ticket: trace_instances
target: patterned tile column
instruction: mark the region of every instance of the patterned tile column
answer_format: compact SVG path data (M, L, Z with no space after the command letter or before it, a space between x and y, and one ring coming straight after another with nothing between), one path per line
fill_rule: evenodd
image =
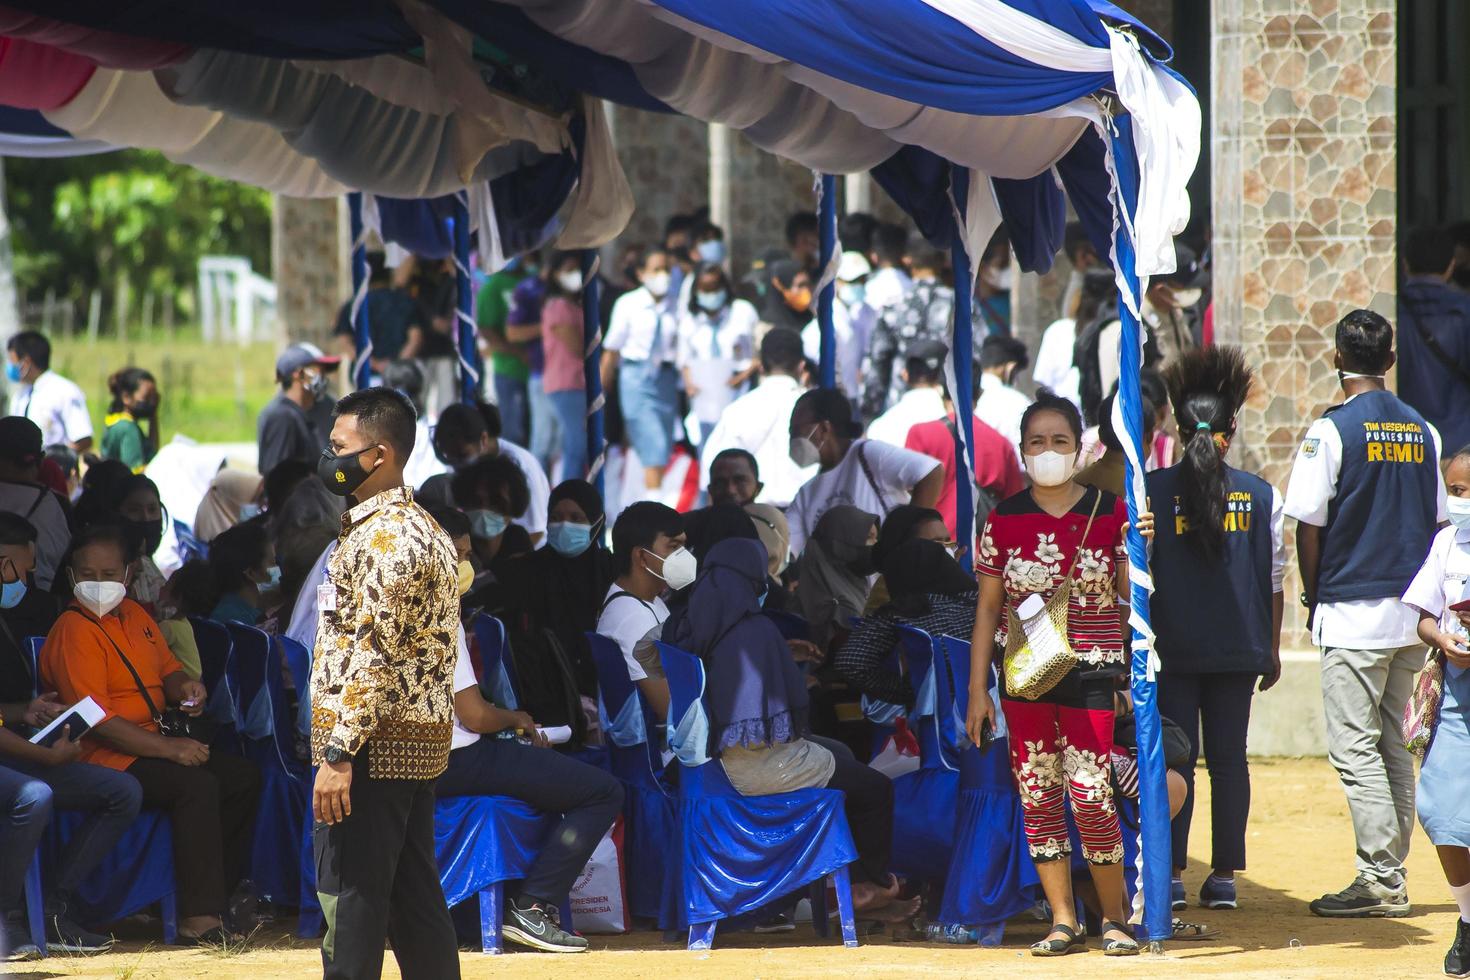
M1334 323L1352 307L1370 307L1391 318L1395 307L1396 97L1395 0L1214 0L1214 132L1210 134L1214 183L1213 224L1215 335L1219 342L1243 345L1259 381L1242 415L1232 461L1284 489L1296 449L1307 425L1340 396L1331 360ZM1300 644L1302 608L1288 601L1286 642ZM1301 588L1293 568L1285 590L1293 598Z
M338 308L351 295L351 282L348 264L348 225L345 198L303 199L275 196L272 223L272 275L277 287L277 317L286 338L292 341L310 341L325 346L329 340Z

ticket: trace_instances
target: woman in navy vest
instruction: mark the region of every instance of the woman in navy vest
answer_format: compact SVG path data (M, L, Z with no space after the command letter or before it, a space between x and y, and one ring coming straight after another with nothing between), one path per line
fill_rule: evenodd
M1200 890L1200 904L1209 908L1236 908L1235 872L1245 867L1245 836L1250 796L1246 740L1252 695L1273 685L1280 674L1279 647L1283 608L1282 583L1285 561L1282 499L1261 477L1229 467L1224 460L1253 377L1238 347L1213 347L1182 354L1165 373L1184 453L1181 463L1146 475L1148 492L1158 515L1151 568L1156 590L1150 606L1162 668L1158 685L1160 713L1182 726L1192 740L1189 764L1183 771L1190 790L1182 810L1173 821L1173 906L1177 910L1187 905L1181 875L1186 864L1201 727L1211 786L1213 869Z

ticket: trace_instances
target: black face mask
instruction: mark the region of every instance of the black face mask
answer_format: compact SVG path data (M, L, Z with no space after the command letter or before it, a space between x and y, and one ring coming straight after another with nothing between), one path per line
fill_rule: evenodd
M125 530L134 545L145 555L153 555L160 545L163 533L163 523L162 518L147 520L124 520Z
M136 419L148 419L153 417L157 410L157 403L152 401L141 401L132 406L129 412Z
M360 460L361 454L378 447L370 446L356 452L336 456L329 450L324 450L317 466L317 475L325 487L333 494L344 497L353 494L369 476L371 471L364 468Z

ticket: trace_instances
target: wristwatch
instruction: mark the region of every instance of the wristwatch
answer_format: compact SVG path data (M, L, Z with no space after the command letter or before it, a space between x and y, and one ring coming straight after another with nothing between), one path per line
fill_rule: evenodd
M351 754L336 746L328 746L324 752L324 760L329 764L335 764L343 762L351 762L353 758Z

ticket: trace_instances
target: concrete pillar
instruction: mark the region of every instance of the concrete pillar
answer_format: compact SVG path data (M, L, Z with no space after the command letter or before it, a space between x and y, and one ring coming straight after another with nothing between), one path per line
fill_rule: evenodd
M339 306L351 297L351 280L348 262L348 225L345 198L305 199L275 196L272 216L272 276L278 289L277 320L284 335L280 341L309 341L325 346L329 341Z
M815 210L816 200L812 187L813 177L810 170L776 156L756 146L740 133L730 132L728 138L728 174L730 187L728 221L725 227L733 271L738 275L748 269L751 261L767 248L785 247L784 228L788 215L797 210Z
M664 224L674 214L690 212L709 203L709 161L710 139L707 123L684 116L648 112L621 106L611 106L610 118L618 156L626 174L636 202L636 210L620 241L628 243L652 244L661 241Z

